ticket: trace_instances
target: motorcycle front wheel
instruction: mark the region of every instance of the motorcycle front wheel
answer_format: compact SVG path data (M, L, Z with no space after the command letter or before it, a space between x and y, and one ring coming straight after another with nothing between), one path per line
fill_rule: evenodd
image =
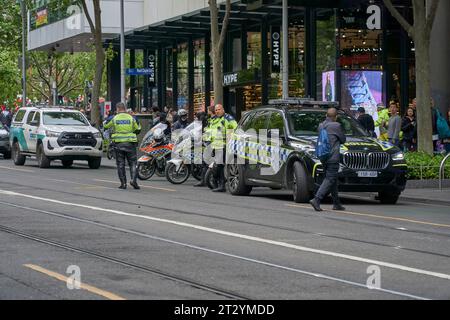
M138 177L141 180L147 180L151 178L155 173L156 169L156 163L153 161L150 162L140 163L139 162L137 167Z
M188 180L190 173L189 167L183 163L180 167L178 171L177 170L175 164L171 163L170 163L166 166L166 170L165 174L168 181L173 184L182 184Z

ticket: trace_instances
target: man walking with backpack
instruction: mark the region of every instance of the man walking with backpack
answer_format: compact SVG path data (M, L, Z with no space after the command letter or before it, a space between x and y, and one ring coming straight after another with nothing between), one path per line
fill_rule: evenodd
M345 208L341 205L338 194L338 176L340 160L340 146L346 142L346 137L342 128L341 124L337 122L337 108L330 108L327 113L327 118L319 127L319 136L316 150L316 154L321 161L324 167L325 177L314 199L309 202L316 211L323 211L320 207L321 202L330 192L333 199L333 210L345 210Z

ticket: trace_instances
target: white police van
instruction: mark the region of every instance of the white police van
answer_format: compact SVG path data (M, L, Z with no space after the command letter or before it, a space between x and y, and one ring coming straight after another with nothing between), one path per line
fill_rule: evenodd
M12 156L15 165L21 166L25 164L26 157L31 156L36 156L39 168L48 168L52 160L61 160L64 167L68 167L72 166L74 160L87 160L91 169L98 169L101 164L103 143L101 134L97 129L93 127L82 113L78 111L56 107L47 107L43 108L33 107L27 107L19 110L15 115L11 124L10 141Z

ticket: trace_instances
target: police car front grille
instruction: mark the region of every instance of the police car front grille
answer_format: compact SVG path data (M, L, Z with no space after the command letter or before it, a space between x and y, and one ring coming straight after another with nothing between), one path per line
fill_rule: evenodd
M344 153L343 162L345 166L351 169L358 170L381 170L386 169L389 164L390 160L389 154L382 152L369 153L355 152Z
M58 139L58 144L61 146L88 146L95 147L97 143L97 141L91 133L62 133L60 137Z

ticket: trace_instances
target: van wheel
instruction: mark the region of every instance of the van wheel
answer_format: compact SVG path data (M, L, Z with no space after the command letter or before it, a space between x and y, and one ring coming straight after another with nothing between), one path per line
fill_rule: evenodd
M64 160L63 159L62 164L64 168L69 168L73 165L74 161L72 160Z
M91 158L88 160L88 164L90 169L99 169L101 165L101 162L102 158L100 157L94 157L96 158Z
M391 193L382 191L378 193L378 199L379 199L381 204L391 204L393 205L397 203L400 195L399 193Z
M49 158L45 155L44 148L42 144L39 144L38 148L37 149L37 153L36 155L39 168L49 168L51 162Z
M242 196L246 196L250 194L252 190L252 186L249 186L245 184L244 176L243 171L243 165L232 164L226 166L227 170L227 177L229 190L232 195Z
M305 170L303 166L300 162L295 162L293 166L293 196L294 202L299 203L307 203L311 198L307 183L307 175Z
M13 143L12 150L12 155L14 164L18 166L22 166L24 165L26 161L26 157L20 153L20 147L18 142L17 141Z

